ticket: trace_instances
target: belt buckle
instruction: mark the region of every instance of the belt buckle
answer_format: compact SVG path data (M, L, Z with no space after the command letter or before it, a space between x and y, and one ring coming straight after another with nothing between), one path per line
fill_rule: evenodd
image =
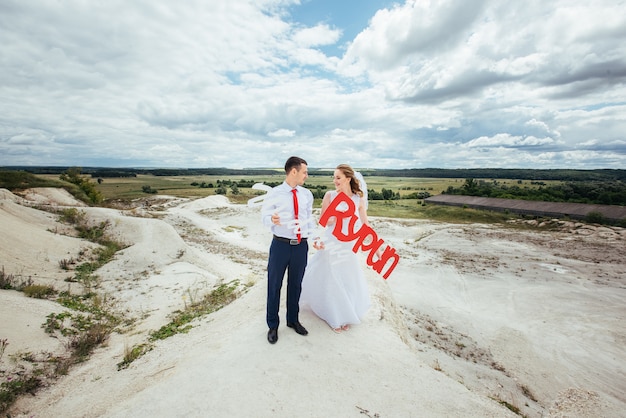
M297 239L290 239L289 241L290 245L297 245L299 244Z

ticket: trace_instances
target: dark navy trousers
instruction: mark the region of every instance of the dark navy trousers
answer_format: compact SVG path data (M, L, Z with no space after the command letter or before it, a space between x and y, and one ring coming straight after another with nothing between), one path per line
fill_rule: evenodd
M302 240L300 244L296 245L292 245L288 242L273 239L270 246L267 271L268 271L268 283L266 319L268 328L278 328L280 322L279 318L279 314L281 290L285 273L287 271L287 310L286 319L288 323L297 322L299 313L299 302L301 291L301 285L308 258L308 244L306 240Z

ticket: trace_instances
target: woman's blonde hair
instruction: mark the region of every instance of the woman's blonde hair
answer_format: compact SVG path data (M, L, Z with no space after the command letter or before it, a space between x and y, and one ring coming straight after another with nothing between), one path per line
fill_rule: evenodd
M361 189L359 180L355 176L355 171L347 164L341 164L336 167L336 169L341 170L346 177L350 179L350 185L352 193L359 195L362 198L364 194Z

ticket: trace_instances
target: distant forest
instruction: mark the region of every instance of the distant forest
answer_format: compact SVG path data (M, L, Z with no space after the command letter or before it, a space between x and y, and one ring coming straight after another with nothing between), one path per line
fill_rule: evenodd
M569 181L559 184L547 185L541 181L532 181L536 187L527 187L519 185L507 185L494 180L487 181L468 178L461 187L456 188L450 185L444 194L513 199L519 199L537 201L560 202L611 205L626 205L626 182L618 180L590 181Z
M435 178L492 179L579 181L626 181L626 170L612 169L579 170L571 169L506 169L496 168L454 169L423 168L419 169L358 169L365 176ZM139 174L161 176L221 175L225 176L250 175L263 175L280 174L281 170L257 168L243 169L215 168L117 168L95 167L81 167L81 173L90 175L94 178L129 177L135 177ZM73 167L51 166L7 166L6 169L26 171L35 174L61 174ZM309 176L328 175L328 170L309 167Z

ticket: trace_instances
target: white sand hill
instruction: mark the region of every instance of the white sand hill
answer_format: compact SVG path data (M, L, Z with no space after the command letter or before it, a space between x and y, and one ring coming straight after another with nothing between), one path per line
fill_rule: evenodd
M386 282L364 262L373 304L363 323L338 336L310 311L301 311L301 321L310 331L306 338L281 325L276 345L266 342L265 307L265 265L271 234L262 227L258 208L231 204L223 195L191 200L155 196L148 204L128 210L85 207L60 190L34 189L20 197L0 189L0 264L6 274L17 274L65 291L68 272L60 269L58 261L88 252L96 245L67 235L67 226L57 222L56 216L36 208L46 205L79 207L93 222L110 221L109 233L129 246L97 272L102 280L99 290L116 301L116 309L136 321L133 330L111 336L107 344L48 387L19 399L10 411L11 417L203 417L207 416L264 417L495 417L518 416L504 406L509 403L527 417L619 417L626 407L626 230L557 221L532 229L513 229L490 225L456 225L424 221L372 218L372 228L401 255L400 263ZM10 342L0 362L0 371L11 367L11 356L21 352L63 352L64 342L50 337L40 328L48 314L65 310L54 302L27 298L16 291L0 290L0 338ZM252 285L232 304L193 323L192 331L157 342L154 349L118 372L117 367L128 347L146 341L148 333L167 323L169 314L218 284L235 280ZM81 291L74 282L71 291Z

